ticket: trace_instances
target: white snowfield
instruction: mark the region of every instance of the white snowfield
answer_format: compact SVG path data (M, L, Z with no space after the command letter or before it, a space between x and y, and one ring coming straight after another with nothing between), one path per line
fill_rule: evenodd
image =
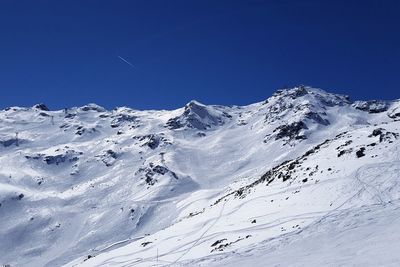
M12 107L0 112L0 264L14 266L282 266L400 266L400 228L400 101L350 101L346 96L331 94L319 89L300 86L290 89L279 90L265 101L247 106L208 106L192 101L183 108L171 111L139 111L123 107L108 111L94 104L57 111L48 111L45 105L37 105L31 108Z

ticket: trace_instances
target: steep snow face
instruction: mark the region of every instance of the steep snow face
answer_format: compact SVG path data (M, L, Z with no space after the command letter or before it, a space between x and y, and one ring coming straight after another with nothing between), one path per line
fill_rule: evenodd
M344 96L331 94L318 89L302 86L278 91L264 102L239 107L209 106L192 101L183 108L171 111L139 111L124 107L109 111L94 104L51 112L43 103L30 108L13 107L0 111L0 176L0 263L15 266L60 266L75 259L70 265L112 266L111 258L118 258L120 265L135 262L147 266L154 264L164 265L183 263L192 264L211 263L217 255L256 246L269 239L305 227L334 209L363 182L368 183L381 172L378 167L366 181L354 170L378 162L387 162L382 168L385 175L378 179L395 180L397 169L388 163L397 160L398 130L398 101L389 102L386 112L372 113L358 109ZM354 206L377 203L378 198L369 196L372 189L365 185L365 192L354 199ZM395 199L396 183L388 182L390 194L381 198L379 205ZM157 248L160 262L156 262Z
M376 264L398 264L400 260L394 248L398 247L400 232L393 220L397 220L399 205L400 191L398 176L400 172L400 126L397 122L384 123L384 129L366 126L356 130L344 132L313 147L297 158L282 163L272 168L259 178L252 181L241 181L207 203L187 210L185 215L170 227L120 248L96 256L85 261L81 259L66 266L131 266L182 266L244 266L251 265L260 266L281 264L298 266L327 264L331 265ZM328 242L325 247L315 242ZM375 242L364 245L365 239ZM291 253L293 248L293 257L287 257L287 253ZM321 257L314 252L319 252L325 257ZM391 136L382 140L381 136ZM369 261L364 257L374 257ZM346 253L340 253L345 247Z

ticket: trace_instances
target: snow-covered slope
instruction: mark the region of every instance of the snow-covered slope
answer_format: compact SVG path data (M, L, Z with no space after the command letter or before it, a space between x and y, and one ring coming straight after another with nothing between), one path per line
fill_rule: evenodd
M400 161L399 146L399 101L351 101L345 96L330 94L322 90L300 86L295 88L280 90L265 101L247 106L207 106L193 100L183 108L171 111L140 111L122 107L109 111L94 104L58 111L50 111L43 105L26 108L13 107L0 112L0 251L0 263L21 266L93 266L235 265L244 264L260 266L279 264L294 265L350 263L358 253L364 256L379 254L371 244L363 250L359 250L372 228L381 233L371 237L385 256L385 242L391 242L392 247L400 244L395 237L400 231L391 226L398 213ZM328 253L341 253L335 247L345 243L347 254L340 258ZM400 263L400 258L393 257L380 262L374 255L376 264ZM294 251L292 259L282 256L289 249ZM319 251L326 261L310 254L315 250ZM314 242L327 242L326 249L316 246ZM303 242L310 245L295 249L296 244Z

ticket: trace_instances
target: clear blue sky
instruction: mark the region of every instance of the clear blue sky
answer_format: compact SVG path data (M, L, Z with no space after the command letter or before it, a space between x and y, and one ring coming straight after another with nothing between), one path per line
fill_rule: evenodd
M347 93L354 99L391 99L400 98L400 0L355 1L299 0L254 1L193 0L91 1L79 0L25 1L3 0L0 4L0 108L14 105L29 106L42 101L53 109L81 105L92 101L109 108L124 105L141 109L168 109L182 106L192 98L210 104L234 104L241 105L263 100L279 87L306 84L339 93Z

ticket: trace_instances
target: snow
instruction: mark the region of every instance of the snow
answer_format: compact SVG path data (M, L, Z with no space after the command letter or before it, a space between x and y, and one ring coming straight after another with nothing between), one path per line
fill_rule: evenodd
M304 86L279 91L265 101L242 107L208 106L193 100L182 108L171 111L141 111L123 107L108 111L94 104L57 111L48 111L42 105L31 108L10 108L0 112L0 167L0 190L0 263L15 266L222 266L261 266L372 265L398 265L400 259L395 252L400 232L395 226L398 216L400 157L399 150L400 126L396 116L399 102L389 100L387 110L372 113L358 108L344 96L331 94L319 89Z

